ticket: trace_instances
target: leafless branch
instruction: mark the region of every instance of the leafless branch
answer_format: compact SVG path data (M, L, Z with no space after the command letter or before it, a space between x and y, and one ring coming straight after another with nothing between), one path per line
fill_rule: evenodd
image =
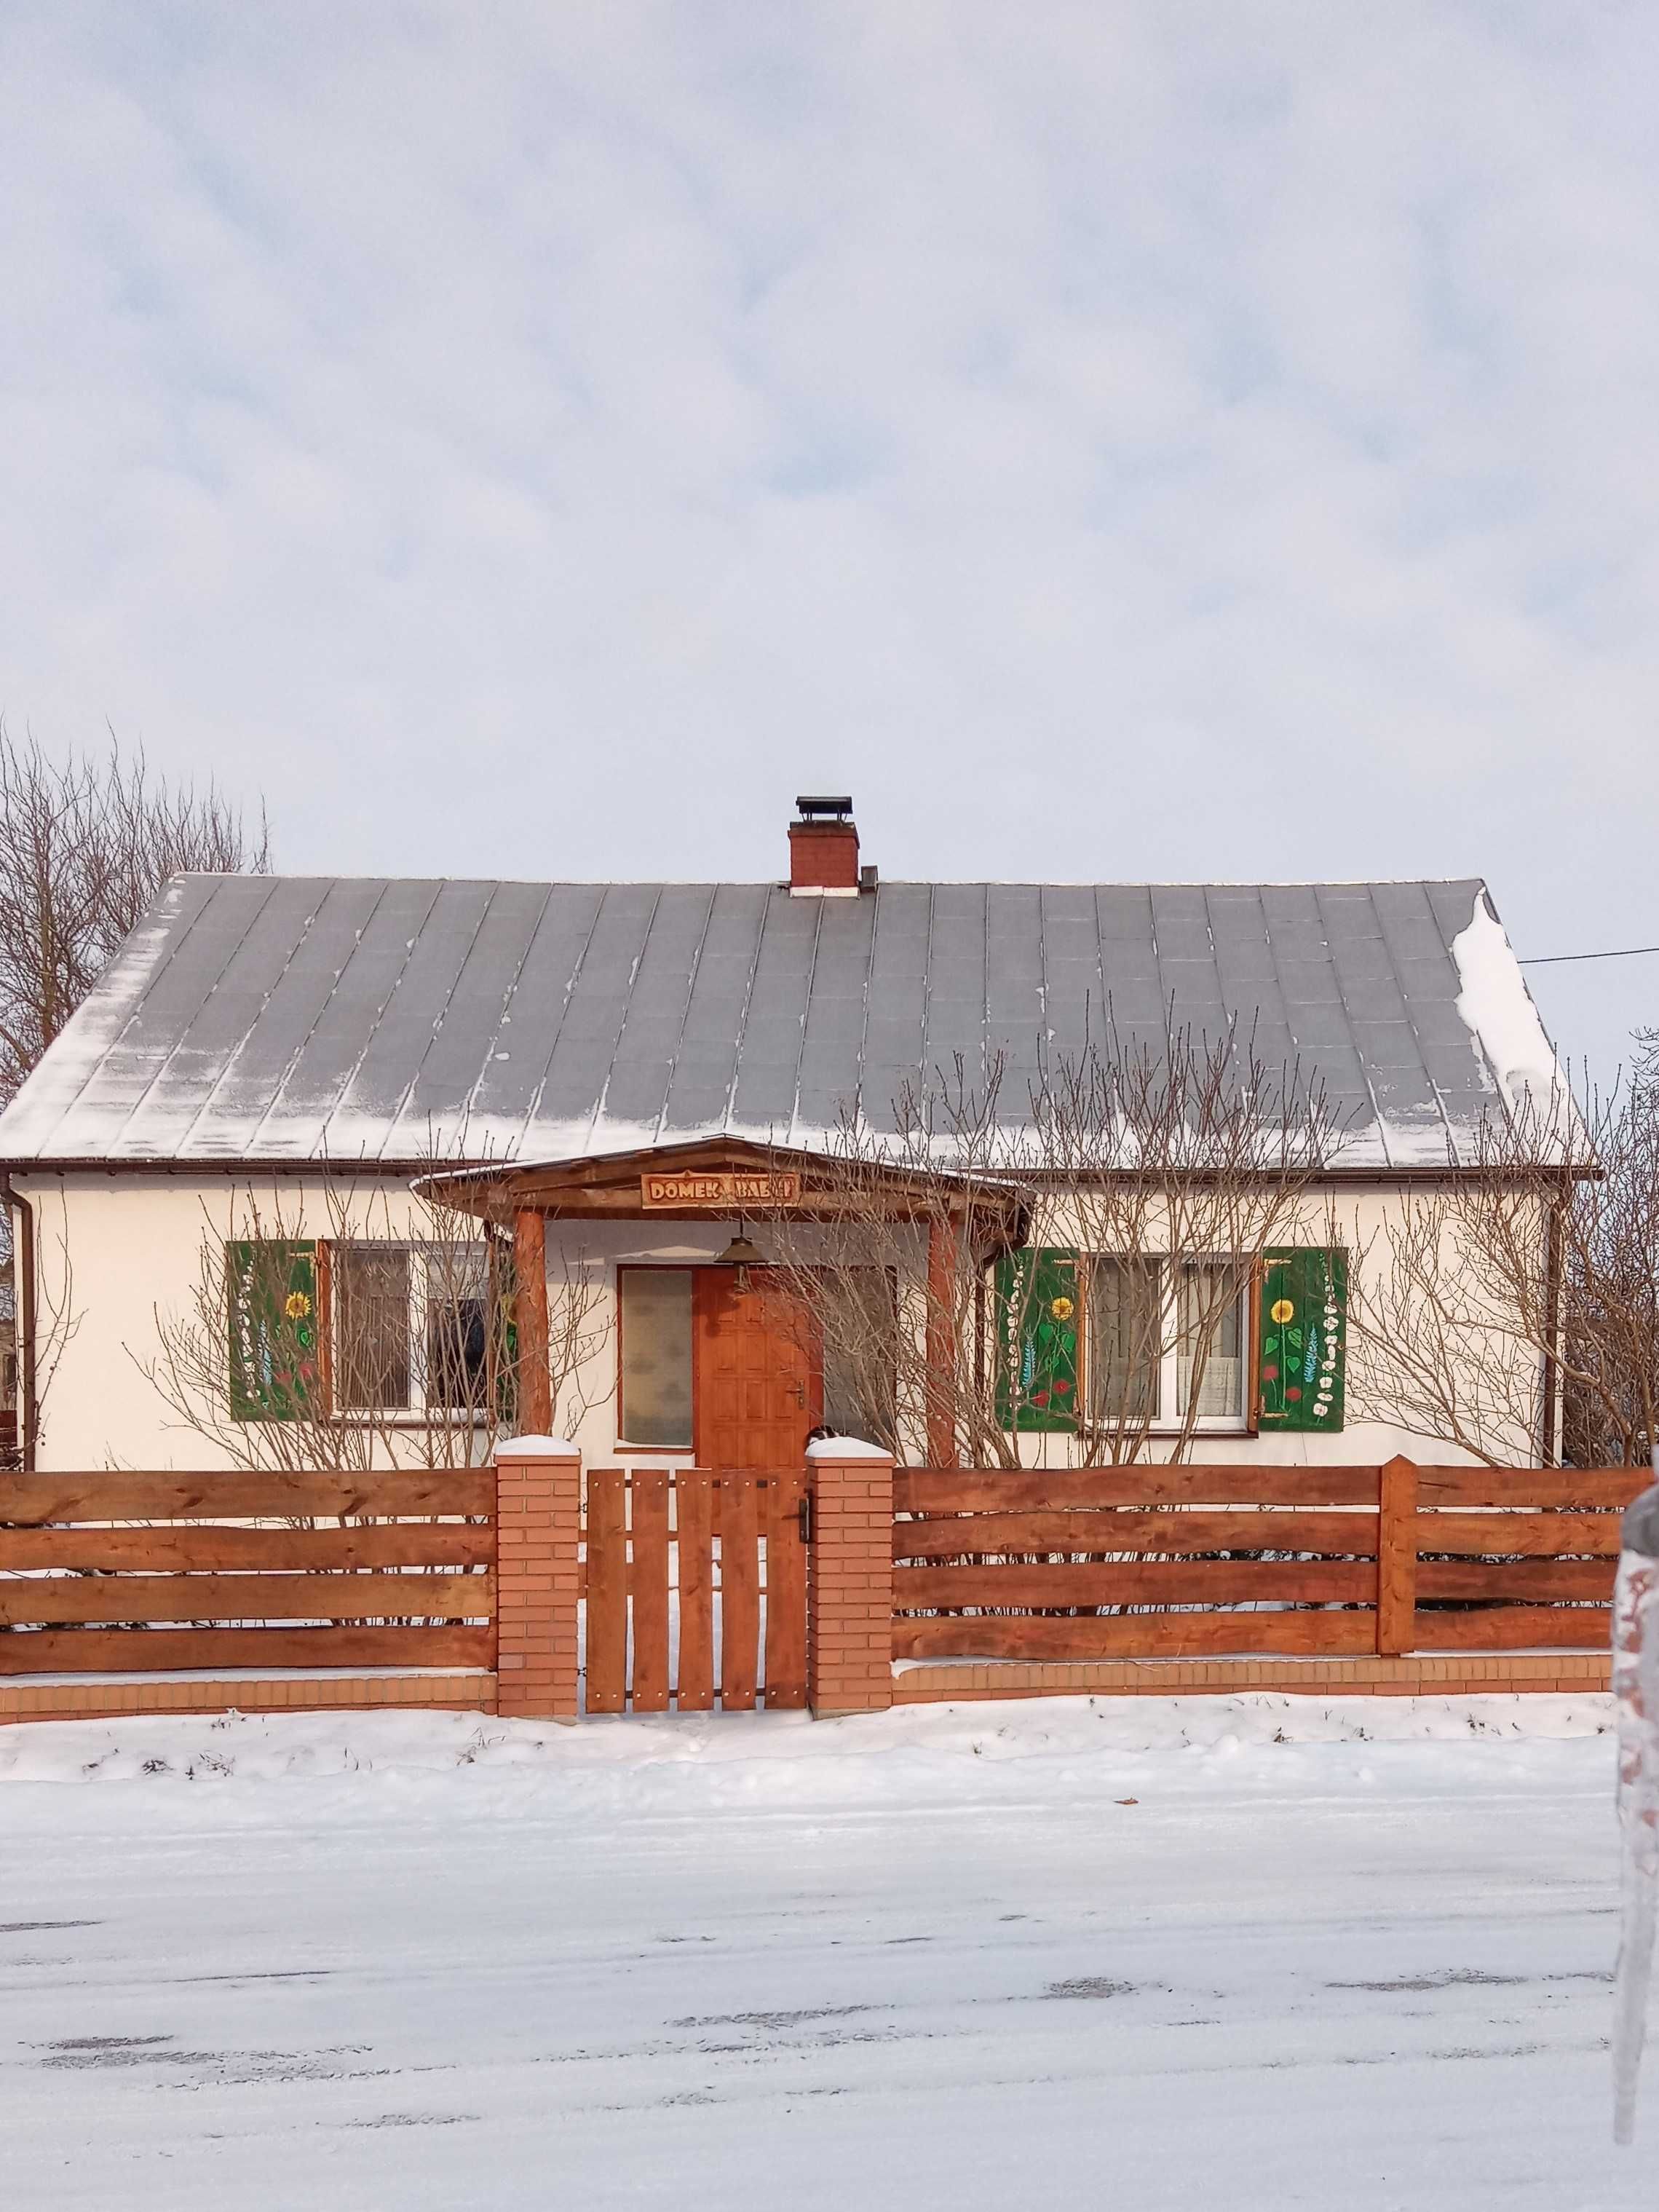
M960 1464L1012 1468L1063 1433L1063 1455L1084 1466L1135 1460L1151 1450L1187 1457L1204 1418L1206 1376L1221 1351L1263 1252L1283 1239L1343 1142L1320 1091L1293 1068L1273 1076L1236 1030L1212 1042L1173 1028L1154 1043L1126 1038L1109 1023L1106 1037L1073 1058L1042 1052L1022 1097L1001 1055L973 1072L958 1060L895 1100L890 1132L845 1112L830 1144L831 1218L809 1223L779 1209L768 1230L794 1297L820 1344L831 1396L854 1408L864 1431L913 1462L944 1435ZM1030 1265L997 1267L998 1258L1035 1246L1104 1257L1080 1271L1062 1322L1094 1332L1086 1391L1067 1376L1038 1395L1012 1369L1009 1352L1043 1321L1032 1301L1054 1296ZM1169 1356L1179 1361L1182 1401L1173 1418L1149 1395L1146 1378Z
M263 811L253 830L216 787L175 786L151 774L142 750L124 750L112 732L107 753L50 756L32 736L19 741L0 723L0 1106L9 1099L76 1009L169 875L184 871L261 872L269 866L269 842Z

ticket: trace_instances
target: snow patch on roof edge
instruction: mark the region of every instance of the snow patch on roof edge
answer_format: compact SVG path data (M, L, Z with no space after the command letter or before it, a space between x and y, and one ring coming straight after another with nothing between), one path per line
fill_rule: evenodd
M185 905L186 877L177 874L167 878L153 902L0 1114L0 1163L23 1164L40 1154L41 1146L94 1077L103 1059L132 1018L167 957L175 921ZM109 1135L112 1143L129 1110L125 1105L111 1114Z
M1454 939L1450 948L1462 988L1455 1004L1459 1016L1474 1036L1512 1112L1550 1107L1565 1086L1559 1062L1510 941L1483 889L1477 894L1470 924Z

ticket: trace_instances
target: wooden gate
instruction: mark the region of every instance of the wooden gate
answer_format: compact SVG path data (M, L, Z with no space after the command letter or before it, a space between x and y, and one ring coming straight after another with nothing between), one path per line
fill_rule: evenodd
M585 1523L586 1710L590 1713L694 1711L804 1708L806 1699L806 1576L802 1522L805 1470L758 1474L614 1468L592 1469L586 1477Z

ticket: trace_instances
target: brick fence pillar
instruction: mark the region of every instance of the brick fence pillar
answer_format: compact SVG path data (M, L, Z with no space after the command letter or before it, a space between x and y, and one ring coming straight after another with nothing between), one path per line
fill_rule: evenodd
M580 1457L579 1449L563 1440L529 1435L504 1441L496 1448L497 1516L497 1711L501 1716L576 1720L579 1708L578 1631Z
M878 1448L837 1437L808 1446L808 1480L812 1499L811 1540L808 1551L808 1705L819 1717L886 1710L892 1705L893 1461Z

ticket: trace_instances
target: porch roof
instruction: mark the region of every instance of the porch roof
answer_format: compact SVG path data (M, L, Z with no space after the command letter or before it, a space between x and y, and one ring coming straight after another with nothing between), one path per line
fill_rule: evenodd
M526 1211L567 1218L729 1218L743 1212L756 1219L781 1210L808 1218L842 1218L861 1212L893 1219L934 1214L955 1180L947 1170L935 1175L860 1162L850 1173L823 1152L719 1138L687 1144L540 1163L517 1163L435 1172L416 1178L415 1188L457 1209L504 1225ZM977 1178L962 1187L963 1209L1012 1229L1022 1209L1022 1190ZM683 1202L660 1191L683 1179L689 1186ZM696 1191L698 1182L732 1188ZM655 1184L660 1194L647 1198L647 1186ZM744 1191L744 1184L775 1187Z

